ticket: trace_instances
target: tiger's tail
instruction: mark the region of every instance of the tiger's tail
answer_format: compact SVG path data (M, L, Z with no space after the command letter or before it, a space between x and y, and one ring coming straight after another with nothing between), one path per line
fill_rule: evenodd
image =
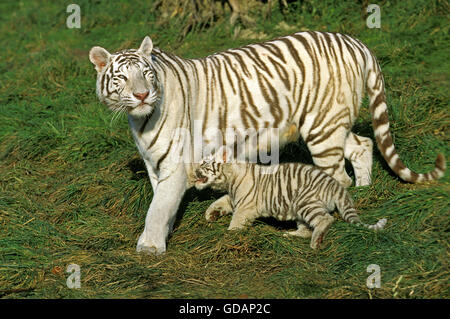
M362 226L376 231L381 230L384 228L388 220L385 218L378 220L378 222L374 224L369 224L363 223L359 217L358 212L353 206L353 203L349 195L345 191L344 198L336 202L338 211L345 222Z
M354 224L359 225L372 230L377 231L384 229L385 226L387 222L387 219L385 218L380 219L377 223L373 224L368 224L364 223L360 220L359 216L355 215L357 216L353 216L347 220L346 221L352 224Z
M373 56L373 67L368 70L366 82L366 87L370 102L370 110L372 117L372 123L378 148L391 169L404 181L412 183L416 183L435 180L442 177L445 173L446 165L444 154L438 154L435 164L435 168L431 172L425 173L417 173L409 169L400 158L396 151L389 128L388 112L387 108L383 77L379 65Z

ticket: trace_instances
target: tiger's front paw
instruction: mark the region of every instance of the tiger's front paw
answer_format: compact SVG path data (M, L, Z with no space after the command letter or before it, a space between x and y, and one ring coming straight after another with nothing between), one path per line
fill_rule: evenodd
M228 196L225 196L217 200L211 204L208 208L205 213L205 216L206 220L210 222L215 221L219 218L225 215L232 213L232 209L229 203Z
M213 211L206 212L205 215L206 220L210 222L216 221L221 215L222 212L217 210L213 210Z
M205 217L207 221L211 222L215 221L222 216L227 214L228 213L224 210L218 207L219 208L213 207L209 207L205 213Z
M166 245L165 241L164 241L157 243L157 241L151 238L147 234L143 233L140 237L138 241L136 250L138 253L142 253L150 255L160 255L166 252Z

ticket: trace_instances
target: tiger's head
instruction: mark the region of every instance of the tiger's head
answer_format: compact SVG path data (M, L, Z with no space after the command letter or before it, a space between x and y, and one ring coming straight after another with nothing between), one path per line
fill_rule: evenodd
M142 117L153 113L160 97L160 88L152 61L151 53L153 48L153 44L150 38L146 36L138 50L130 49L111 54L103 48L96 46L91 49L89 55L90 60L94 65L97 72L97 85L96 90L98 98L110 108L115 111L125 111L129 114L136 117Z
M223 167L224 163L218 162L210 158L206 158L201 161L198 166L195 170L195 187L200 190L209 187L216 190L226 190L226 177L223 172Z

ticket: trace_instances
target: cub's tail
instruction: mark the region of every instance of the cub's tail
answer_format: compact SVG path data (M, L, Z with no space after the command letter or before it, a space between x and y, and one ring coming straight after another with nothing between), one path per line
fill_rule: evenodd
M435 167L433 171L426 173L417 173L409 169L400 158L395 149L389 128L389 124L386 100L384 86L384 82L380 68L374 57L372 56L373 60L369 69L366 81L366 87L370 100L370 110L372 117L372 123L378 148L391 169L402 179L407 182L416 183L435 180L443 176L445 172L446 164L445 158L443 154L438 155L435 163Z
M362 226L376 231L384 228L388 220L384 218L379 220L376 224L367 224L362 222L359 217L358 212L354 207L353 201L348 192L344 188L343 190L339 183L340 190L335 190L335 201L336 207L340 215L345 222Z
M370 225L372 224L367 224L360 222L356 224L358 224L369 229L376 230L374 231L382 230L385 226L387 222L387 220L386 218L382 218L384 219L380 219L377 223Z
M376 231L381 230L386 226L387 220L386 218L380 219L377 223L373 224L367 224L362 222L359 217L358 214L357 210L353 208L346 208L341 214L342 218L347 222L353 224L359 225Z

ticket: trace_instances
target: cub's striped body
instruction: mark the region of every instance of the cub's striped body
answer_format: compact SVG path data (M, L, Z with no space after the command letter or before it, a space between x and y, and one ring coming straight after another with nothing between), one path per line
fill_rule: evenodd
M234 213L228 229L240 229L246 224L259 217L274 217L280 221L292 220L297 222L297 230L288 234L311 238L311 245L313 249L317 248L334 219L329 213L337 209L344 221L362 225L370 229L378 230L384 227L387 219L383 219L372 225L363 224L359 218L351 197L343 186L333 178L314 166L294 163L266 166L248 163L222 163L213 159L206 159L200 163L196 171L196 188L201 189L208 187L228 192L228 194L221 198L216 206L210 208L206 213L206 219L212 220L219 215Z
M127 50L112 54L100 47L94 47L89 55L97 70L97 96L113 110L128 112L129 123L136 143L147 167L154 192L153 200L148 212L144 231L138 242L138 250L160 253L165 250L165 241L170 230L180 201L186 189L191 186L192 166L173 161L181 152L193 161L202 157L202 150L194 147L194 132L198 127L208 149L217 149L221 146L213 136L209 136L209 128L221 131L226 145L236 147L236 139L227 135L226 130L266 129L276 128L280 130L280 146L301 136L310 150L314 164L345 186L350 186L351 180L345 171L345 159L349 160L354 168L356 185L368 185L371 181L372 155L372 140L359 136L350 131L359 111L362 98L368 93L377 144L382 154L393 171L406 181L417 182L436 179L444 174L445 162L443 155L438 156L436 167L431 173L419 174L411 171L403 164L394 147L389 129L383 79L379 66L371 52L359 41L343 34L316 32L302 32L270 41L228 50L199 59L184 59L153 47L150 38L146 37L138 50ZM243 139L250 154L264 145L253 145L251 139ZM174 135L174 130L184 128L189 134L183 137ZM168 205L166 195L168 191L173 197Z

